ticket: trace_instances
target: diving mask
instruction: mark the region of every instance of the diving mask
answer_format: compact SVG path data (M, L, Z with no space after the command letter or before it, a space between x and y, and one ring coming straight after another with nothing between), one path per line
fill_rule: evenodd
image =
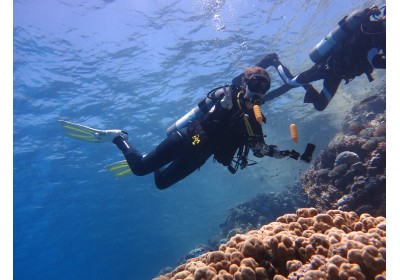
M250 99L254 104L254 101L258 100L262 100L267 91L270 89L270 80L266 76L257 74L253 74L246 82L246 93L244 97L247 99Z
M263 75L259 75L255 74L256 75L252 75L247 81L247 88L248 86L249 91L260 94L266 94L266 93L270 88L270 81L267 77Z

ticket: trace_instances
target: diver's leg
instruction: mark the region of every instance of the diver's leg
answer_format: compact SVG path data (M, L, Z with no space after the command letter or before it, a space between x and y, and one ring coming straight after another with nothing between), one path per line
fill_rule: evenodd
M184 145L184 142L179 132L175 132L165 139L151 152L144 156L132 145L127 141L121 137L116 137L113 141L117 146L123 153L131 169L134 174L140 176L148 174L164 166L175 159L180 153Z
M179 181L183 179L192 173L197 169L201 167L212 154L212 151L204 150L198 151L194 146L191 150L185 150L184 154L174 161L168 166L159 170L155 171L154 176L155 183L158 189L165 189L169 187Z
M315 108L321 112L327 105L329 102L324 101L324 96L318 93L310 83L318 80L325 79L330 79L329 77L334 74L328 70L326 65L320 64L315 64L314 66L307 70L292 78L291 83L294 84L301 84L306 91L303 102L306 103L313 103ZM340 84L340 79L339 82Z
M270 91L265 95L263 99L266 101L269 101L278 97L282 95L290 90L295 87L285 83L286 84L281 85L281 86Z
M278 59L274 65L277 70L279 75L285 84L287 84L293 87L297 87L302 85L302 84L297 82L292 75L287 67L285 67Z
M325 73L321 65L316 65L308 70L294 77L291 73L288 68L283 65L278 59L276 59L274 65L284 83L283 85L267 93L267 94L264 98L265 101L269 101L282 95L293 88L301 86L306 90L305 101L306 104L307 97L318 93L313 87L310 82L318 80L324 78Z
M334 96L339 86L342 79L338 77L332 73L332 74L327 76L324 81L323 86L323 88L321 92L316 99L312 102L316 110L321 111L323 111L327 106Z
M293 82L293 76L290 72L288 68L286 67L280 62L278 56L274 57L272 65L275 67L284 83L283 85L267 93L265 97L264 98L265 101L269 101L278 97L282 95L293 88L300 86L302 86L303 85L296 82Z
M314 66L307 70L293 77L287 68L281 64L277 65L277 69L283 81L293 86L303 86L307 84L315 81L320 80L325 78L326 74L325 66L320 64L315 64Z

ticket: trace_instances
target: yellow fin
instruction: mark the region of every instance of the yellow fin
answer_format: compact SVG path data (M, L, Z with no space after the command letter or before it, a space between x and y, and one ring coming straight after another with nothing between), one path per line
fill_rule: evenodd
M104 169L112 173L117 177L121 177L128 174L132 174L131 170L126 160L122 160L111 164L104 167Z

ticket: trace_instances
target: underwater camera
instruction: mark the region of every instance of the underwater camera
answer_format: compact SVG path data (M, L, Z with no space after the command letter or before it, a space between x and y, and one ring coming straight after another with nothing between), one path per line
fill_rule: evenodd
M314 144L308 143L304 152L301 156L300 160L304 161L308 163L310 163L312 158L313 153L316 147Z

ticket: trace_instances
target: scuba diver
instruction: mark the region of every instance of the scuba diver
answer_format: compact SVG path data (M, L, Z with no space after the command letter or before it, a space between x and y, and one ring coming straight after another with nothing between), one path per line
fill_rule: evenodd
M260 67L245 68L241 85L227 85L214 89L194 108L170 127L167 131L167 137L155 149L144 155L135 148L128 140L128 134L121 130L100 130L61 120L59 121L65 130L67 136L81 140L93 142L112 142L121 150L126 160L105 167L117 175L123 175L131 172L139 177L154 172L155 185L160 189L165 189L186 177L198 169L213 155L215 160L225 166L233 174L240 168L242 169L255 163L248 160L249 151L252 150L254 156L259 157L268 156L278 158L288 157L297 160L299 159L308 163L310 162L315 146L309 143L302 155L294 150L280 150L274 145L266 145L261 125L267 121L261 112L259 106L264 103L263 98L270 87L270 77L268 72Z
M290 73L289 69L280 62L278 56L274 53L268 55L275 58L273 65L277 70L284 83L282 86L269 92L264 99L268 101L277 97L296 87L303 86L306 91L304 99L304 103L312 103L317 111L323 111L327 106L334 96L342 80L345 80L345 84L364 73L367 75L369 82L373 81L372 73L374 68L381 69L386 69L386 6L379 8L373 5L373 7L354 11L350 15L346 16L339 22L337 27L315 46L310 53L310 58L315 64L313 67L295 76ZM316 81L323 79L323 88L319 94L309 83Z

